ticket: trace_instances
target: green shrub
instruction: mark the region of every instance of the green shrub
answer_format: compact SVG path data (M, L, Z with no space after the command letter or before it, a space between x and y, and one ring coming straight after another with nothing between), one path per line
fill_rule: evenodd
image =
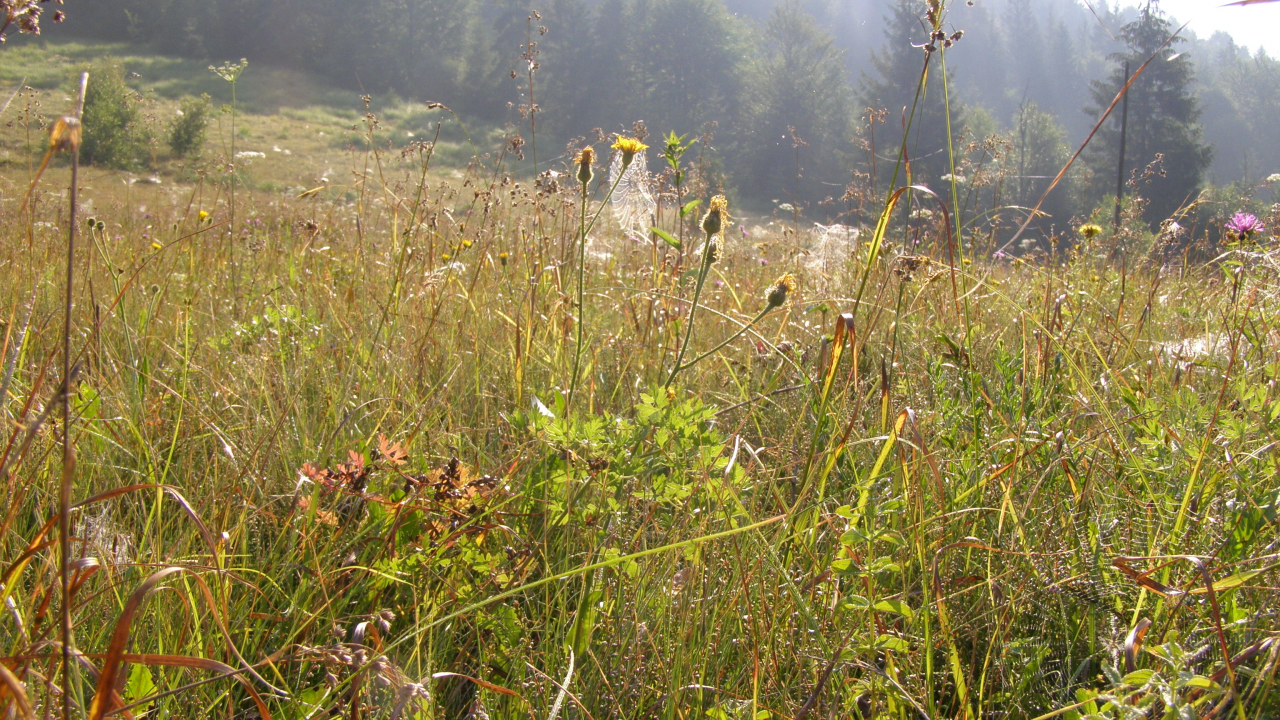
M130 168L141 164L147 153L148 133L142 123L138 105L138 95L126 85L124 69L118 61L108 59L97 62L89 69L90 79L86 92L83 119L84 130L81 151L81 160L86 163L118 168Z
M206 134L211 112L210 95L204 94L197 98L193 97L185 98L181 103L180 114L172 121L169 131L168 144L173 154L178 157L195 157L200 155L206 140Z

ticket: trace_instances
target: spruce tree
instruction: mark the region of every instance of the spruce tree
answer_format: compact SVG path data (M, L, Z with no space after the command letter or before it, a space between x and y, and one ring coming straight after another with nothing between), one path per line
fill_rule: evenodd
M658 132L699 133L707 122L717 121L722 128L731 127L738 116L748 53L741 22L728 13L721 0L652 0L638 3L633 15L639 33L633 46L632 70L639 85L633 112L639 118L642 113L650 128ZM640 5L648 6L641 13Z
M819 201L844 184L852 134L850 118L854 117L842 56L831 36L819 28L797 0L788 0L776 7L764 33L766 43L751 87L753 91L745 152L751 159L748 174L741 179L742 188L761 200L788 196L809 202Z
M1154 54L1154 59L1129 89L1125 176L1126 184L1135 169L1140 173L1160 155L1164 157L1161 173L1151 177L1138 191L1149 201L1144 217L1153 227L1193 200L1201 187L1202 177L1212 158L1212 150L1203 144L1198 101L1192 93L1194 70L1190 60L1175 49L1181 38L1160 50L1172 31L1172 25L1153 0L1142 9L1138 18L1121 29L1121 37L1129 49L1111 56L1114 66L1110 78L1092 83L1093 106L1087 111L1097 119L1123 87L1126 61L1133 73ZM1093 201L1105 201L1115 195L1121 136L1121 111L1118 107L1091 142L1086 158L1091 177L1090 188Z

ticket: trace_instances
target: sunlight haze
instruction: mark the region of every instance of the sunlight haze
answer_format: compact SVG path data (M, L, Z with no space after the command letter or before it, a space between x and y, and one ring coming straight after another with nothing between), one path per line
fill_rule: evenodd
M1252 53L1263 47L1272 58L1280 54L1280 3L1263 4L1240 7L1228 6L1221 0L1164 0L1161 4L1162 8L1181 23L1190 22L1189 29L1205 40L1218 31L1228 32L1238 44L1247 47Z

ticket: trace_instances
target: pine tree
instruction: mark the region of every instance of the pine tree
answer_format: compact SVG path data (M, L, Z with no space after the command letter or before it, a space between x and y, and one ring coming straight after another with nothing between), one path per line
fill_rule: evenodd
M550 29L542 41L540 58L542 73L543 101L539 103L543 109L541 120L550 133L562 139L585 135L592 129L593 101L596 95L592 82L592 68L604 50L596 44L593 13L582 0L552 0L543 14L543 24Z
M1091 93L1094 105L1088 111L1097 119L1123 87L1126 61L1134 72L1150 57L1156 57L1129 90L1125 177L1127 181L1134 169L1140 171L1163 155L1162 174L1154 175L1140 193L1149 201L1144 218L1153 226L1175 213L1179 207L1194 200L1212 156L1212 150L1203 144L1198 101L1192 93L1194 70L1188 58L1174 49L1180 38L1156 54L1172 32L1171 24L1153 0L1143 8L1138 19L1122 27L1121 36L1129 50L1111 55L1114 67L1109 79L1093 82ZM1120 142L1121 111L1117 110L1098 133L1088 149L1086 160L1091 176L1090 191L1094 202L1114 197Z
M905 113L911 124L907 145L913 172L912 182L934 183L943 175L950 172L946 100L944 96L941 69L936 57L930 60L928 82L916 103L926 53L919 48L929 42L930 30L922 19L925 3L921 0L896 0L886 21L886 43L882 51L872 58L878 78L865 77L860 95L860 102L867 107L888 109L890 126L899 125L900 114ZM951 88L952 134L958 136L963 124L953 83ZM885 168L880 168L877 174L886 178ZM900 183L907 178L899 176Z
M821 30L797 0L789 0L777 6L765 30L764 54L752 83L753 95L745 150L751 159L748 173L740 180L743 189L760 200L788 195L811 202L820 200L847 181L846 169L852 135L850 94L840 52L829 34Z
M733 126L738 118L748 52L741 23L728 13L721 0L651 0L645 12L634 11L633 17L638 20L642 18L631 64L640 87L633 114L644 113L648 126L662 133L669 129L681 134L697 133L709 122L716 121L724 128Z

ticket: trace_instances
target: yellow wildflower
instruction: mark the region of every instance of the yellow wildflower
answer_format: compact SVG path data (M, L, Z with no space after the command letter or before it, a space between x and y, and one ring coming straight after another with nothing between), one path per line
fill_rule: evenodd
M1099 225L1090 223L1083 225L1079 228L1079 233L1084 237L1091 240L1101 234L1103 230Z
M622 163L625 168L631 164L636 154L642 152L649 147L636 139L619 135L611 148L619 151L622 155Z

